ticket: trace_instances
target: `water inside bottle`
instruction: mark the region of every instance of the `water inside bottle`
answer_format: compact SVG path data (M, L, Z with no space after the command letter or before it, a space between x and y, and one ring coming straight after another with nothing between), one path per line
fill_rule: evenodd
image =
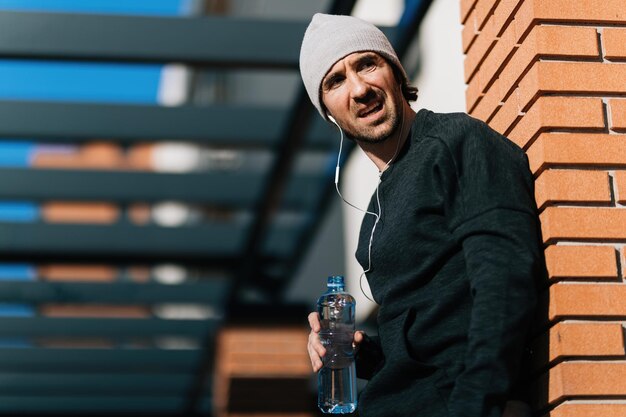
M324 366L333 369L337 369L346 367L350 365L354 359L353 344L354 333L351 325L336 322L332 329L324 329L319 334L320 340L326 351L323 361Z
M352 381L356 379L355 366L348 366L346 367L334 369L335 368L325 367L320 370L318 375L320 392L318 405L322 412L333 414L346 414L355 411L357 400L357 395L355 387Z
M355 411L357 404L356 373L353 343L355 324L355 302L353 297L344 291L342 276L329 277L328 284L328 290L318 299L317 308L321 322L320 340L327 352L323 357L323 366L318 375L318 406L322 412L333 414L346 414Z

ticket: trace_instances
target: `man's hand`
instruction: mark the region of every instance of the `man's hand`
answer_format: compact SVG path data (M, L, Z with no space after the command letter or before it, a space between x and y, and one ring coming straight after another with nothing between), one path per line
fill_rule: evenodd
M308 319L311 330L308 339L307 349L309 354L313 370L315 372L319 371L323 365L321 358L326 354L326 350L320 341L319 334L321 326L318 312L313 312L308 315ZM353 346L356 349L363 340L365 335L361 331L357 331L354 333Z

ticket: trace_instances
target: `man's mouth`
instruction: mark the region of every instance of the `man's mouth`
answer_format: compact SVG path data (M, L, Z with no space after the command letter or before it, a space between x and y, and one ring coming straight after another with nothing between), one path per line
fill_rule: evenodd
M357 115L360 118L365 118L381 110L383 106L383 104L384 103L380 102L378 103L372 107L370 107L360 111Z

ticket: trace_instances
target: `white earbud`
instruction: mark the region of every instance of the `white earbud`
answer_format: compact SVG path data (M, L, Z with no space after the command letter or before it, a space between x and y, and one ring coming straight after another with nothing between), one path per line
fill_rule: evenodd
M328 112L327 111L326 115L329 120L336 125L339 130L341 134L341 140L339 154L335 171L335 184L337 185L339 181L340 162L341 152L343 140L343 132L337 122L332 115Z

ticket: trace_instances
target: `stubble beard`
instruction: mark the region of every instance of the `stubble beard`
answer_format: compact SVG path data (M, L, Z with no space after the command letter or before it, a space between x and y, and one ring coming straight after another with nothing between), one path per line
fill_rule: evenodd
M376 144L384 142L396 134L400 126L400 121L399 112L401 107L396 104L395 108L388 114L387 118L378 125L371 127L363 127L358 131L355 129L344 129L344 132L348 138L353 140L358 143L371 144ZM377 127L388 122L388 128L381 132L376 133Z
M381 133L374 133L375 128L367 128L362 131L357 133L348 131L345 132L348 138L353 140L358 143L376 144L385 142L395 134L399 128L399 119L397 115L393 115L390 120L389 128Z

